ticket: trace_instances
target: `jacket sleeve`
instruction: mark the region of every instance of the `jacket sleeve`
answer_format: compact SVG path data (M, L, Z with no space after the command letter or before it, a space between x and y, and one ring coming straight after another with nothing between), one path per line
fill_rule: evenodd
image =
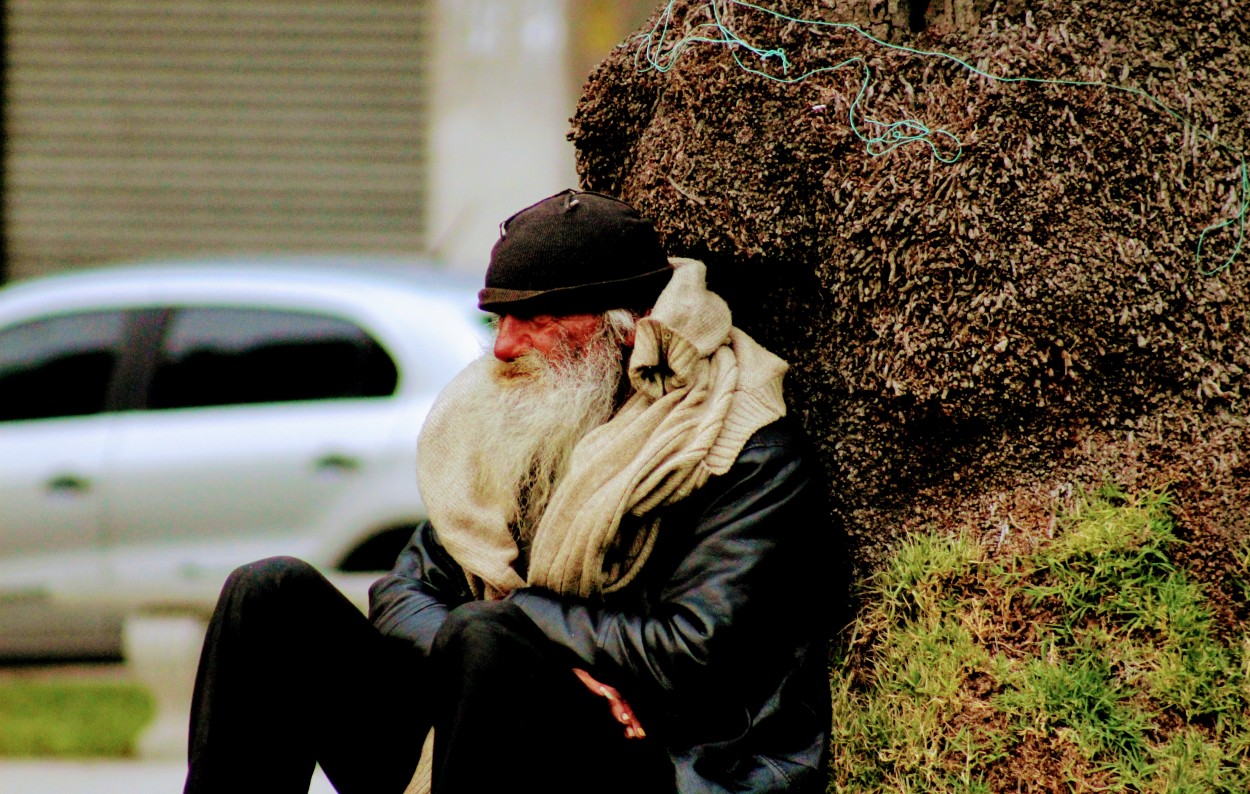
M686 501L694 501L694 512L678 514L688 525L680 526L664 516L660 533L676 533L681 538L675 564L654 597L619 607L572 600L547 591L527 587L509 595L554 642L570 651L600 679L617 687L636 708L635 697L668 712L724 702L728 693L734 707L749 704L753 682L759 682L759 692L771 692L780 676L819 632L827 630L813 580L820 557L822 532L809 502L812 492L808 470L791 435L760 432L748 444L730 471L713 479Z
M451 609L472 599L463 571L439 543L432 525L427 521L420 525L398 558L392 570L371 586L369 619L383 634L400 638L411 643L428 657L435 636Z

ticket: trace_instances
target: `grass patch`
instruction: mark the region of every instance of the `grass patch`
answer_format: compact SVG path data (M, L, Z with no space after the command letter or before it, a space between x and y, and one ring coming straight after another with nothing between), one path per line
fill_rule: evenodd
M114 682L54 682L17 680L0 682L0 757L122 757L132 755L138 734L154 715L154 704L147 691L137 684Z
M1146 494L1133 498L1110 487L1081 500L1074 512L1059 519L1056 539L1033 553L989 560L979 545L961 538L919 537L904 545L873 581L850 640L834 663L831 792L978 792L1019 791L1242 792L1250 790L1250 638L1218 632L1200 586L1170 561L1168 550L1177 544L1166 494Z

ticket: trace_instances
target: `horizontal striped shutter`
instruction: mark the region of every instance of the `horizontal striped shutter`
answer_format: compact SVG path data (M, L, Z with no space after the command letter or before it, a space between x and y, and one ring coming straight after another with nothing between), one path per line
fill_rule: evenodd
M423 1L391 0L11 0L6 3L8 63L6 129L5 217L10 276L18 277L82 264L230 252L412 252L423 247L423 200L426 193L427 12Z

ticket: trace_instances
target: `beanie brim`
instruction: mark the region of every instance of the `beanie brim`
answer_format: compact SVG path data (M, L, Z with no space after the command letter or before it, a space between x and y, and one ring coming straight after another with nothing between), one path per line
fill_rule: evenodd
M597 313L618 308L641 310L650 308L671 277L673 267L667 266L627 278L561 287L527 290L487 287L478 292L478 304L481 311L518 316L532 316L540 314L566 315L570 314Z

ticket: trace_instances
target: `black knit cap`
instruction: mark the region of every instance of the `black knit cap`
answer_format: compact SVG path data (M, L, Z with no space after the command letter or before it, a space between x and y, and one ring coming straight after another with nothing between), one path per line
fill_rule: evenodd
M500 238L493 247L484 287L479 293L479 306L483 311L520 316L596 313L616 308L649 309L671 277L671 267L652 224L626 203L599 193L569 189L545 199L514 214L501 225Z

